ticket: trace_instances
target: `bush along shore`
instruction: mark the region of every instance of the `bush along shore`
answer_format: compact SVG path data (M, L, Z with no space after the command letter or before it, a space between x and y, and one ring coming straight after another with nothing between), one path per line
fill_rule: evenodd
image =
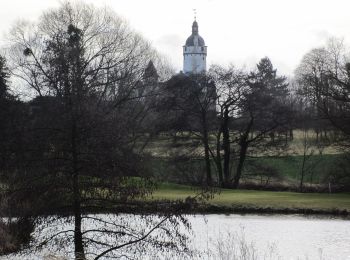
M142 214L163 213L170 211L172 207L178 207L182 204L182 209L177 213L188 214L292 214L313 215L336 216L350 218L350 211L346 209L340 209L334 208L330 209L296 208L287 208L263 207L244 205L234 205L230 206L218 205L207 203L189 203L185 201L176 201L162 200L160 201L156 201L133 203L133 205L123 206L116 206L109 213L113 212L118 213L138 213Z
M174 184L162 184L154 193L151 197L141 200L131 201L125 201L115 205L110 205L102 210L97 210L94 208L84 207L84 214L104 213L109 214L117 213L146 214L153 214L157 213L164 214L268 214L291 214L314 215L320 217L337 217L350 219L350 193L325 194L309 193L279 192L248 190L232 190L208 191L209 195L198 196L200 189L195 190L189 186L178 185ZM33 219L24 218L20 218L15 221L0 222L0 256L19 251L29 243L34 228ZM40 218L51 215L72 215L73 213L66 210L58 212L48 212L38 217ZM298 200L297 204L291 203L296 201ZM250 202L254 199L254 203Z
M13 221L0 221L0 256L20 251L23 247L29 243L31 238L31 234L34 230L34 226L33 221L29 218L20 218Z

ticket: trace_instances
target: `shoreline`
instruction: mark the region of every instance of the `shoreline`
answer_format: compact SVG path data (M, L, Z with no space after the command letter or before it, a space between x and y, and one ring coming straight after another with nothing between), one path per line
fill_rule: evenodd
M112 211L94 212L95 213L102 213L111 214L115 213L134 214L165 214L169 213L178 214L192 214L196 215L198 214L202 215L219 214L242 214L247 215L251 214L274 215L297 215L310 216L335 217L350 220L350 212L345 209L321 209L299 208L283 208L261 207L256 207L244 205L224 206L205 203L199 204L189 204L185 202L177 203L173 201L156 201L144 203L136 204L132 207L124 207L126 206L116 207ZM184 206L177 211L173 211L171 207L179 207L179 205Z

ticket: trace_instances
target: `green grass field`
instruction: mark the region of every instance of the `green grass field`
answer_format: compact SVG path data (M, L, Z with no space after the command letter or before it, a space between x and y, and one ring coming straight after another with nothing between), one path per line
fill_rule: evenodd
M272 167L278 171L281 177L292 181L299 180L300 176L301 166L302 166L303 156L298 155L294 156L272 157L263 157L248 159L246 163L249 169L249 162L252 161L259 164ZM335 166L342 155L336 154L324 154L322 155L314 155L309 158L305 164L305 168L309 169L306 175L305 181L307 182L320 183Z
M244 171L243 180L245 177L259 179L259 173L256 169L251 167L252 164L259 165L273 169L278 173L278 182L282 182L284 181L288 183L297 185L300 178L300 174L303 158L302 156L298 155L294 156L266 157L248 158L246 161ZM308 159L304 167L308 169L305 175L305 182L315 184L324 183L330 171L335 170L342 155L338 154L326 154L322 155L314 155ZM180 182L182 177L172 162L165 158L152 158L152 173L163 181ZM204 160L191 160L182 162L182 167L187 169L188 175L200 175L205 169ZM212 166L213 173L216 174L216 169L213 161ZM176 180L178 176L180 180Z
M232 208L242 207L251 208L296 209L306 209L332 211L333 210L343 210L350 211L350 193L338 193L334 194L320 193L305 193L247 190L221 190L214 198L208 201L209 205ZM294 188L298 186L300 181L301 169L303 163L304 141L304 133L297 129L294 133L294 138L283 152L275 154L264 153L258 154L248 154L255 157L248 157L245 163L243 174L242 182L249 181L264 185L263 179L271 178L262 171L266 171L268 175L271 171L275 172L269 183L273 185L279 184ZM150 147L150 152L153 156L151 163L151 167L152 171L157 178L162 181L174 183L189 183L196 180L194 176L202 176L205 169L203 160L194 158L190 160L180 161L175 165L170 156L172 150L182 149L181 146L177 147L173 147L169 146L169 140L166 137L157 139ZM320 149L316 146L310 146L306 154L313 153L307 160L305 164L305 170L304 185L327 185L330 174L340 171L339 164L343 156L335 146L329 144ZM153 198L157 200L170 200L185 199L186 197L195 195L196 191L189 186L173 184L162 184L157 191L153 194ZM308 141L312 143L316 141L316 134L312 131L307 132ZM212 170L215 179L216 168L214 163L212 163ZM201 146L197 152L200 154ZM235 168L233 164L233 173Z
M257 153L256 151L247 155L253 156L246 159L242 177L249 181L262 182L266 175L264 172L259 172L259 165L263 166L268 174L272 171L276 173L272 177L271 181L278 184L283 183L287 185L297 186L300 179L304 148L303 144L304 133L300 130L294 130L294 138L283 151L271 153ZM171 146L172 139L167 136L160 136L150 144L147 149L153 158L151 164L152 171L160 180L179 183L188 183L193 176L201 176L205 168L203 160L195 160L184 161L175 166L171 160L172 158L171 153L175 151L179 152L186 148L180 145L191 141L185 141L180 139L177 146ZM305 172L304 182L308 184L322 184L327 183L330 173L338 170L339 160L343 156L335 145L325 143L322 149L312 145L307 149L307 154L313 153L307 160L305 164ZM307 134L308 140L311 144L316 143L316 133L310 130ZM195 151L196 158L202 159L200 156L202 147L199 143ZM237 160L231 160L233 172L236 166ZM212 166L212 170L215 176L216 170L215 165L213 161ZM216 144L213 136L212 145L214 150ZM183 174L187 170L187 176L181 175L181 170ZM333 136L330 131L329 136ZM179 170L179 164L181 169ZM186 181L184 177L187 177Z
M174 139L168 135L164 134L165 135L160 135L149 143L146 148L146 151L150 154L155 157L160 157L167 158L171 156L172 152L176 151L181 153L185 148L181 145L186 144L191 144L196 139L197 147L194 151L198 154L203 153L203 149L201 144L199 140L194 138L182 139L179 137L174 147ZM307 132L308 147L308 152L313 150L315 155L322 150L322 154L339 154L343 152L337 148L337 147L329 141L324 141L321 150L316 144L316 134L312 129ZM288 142L288 147L284 148L281 152L285 155L294 155L298 156L303 155L304 149L304 143L305 133L301 130L298 129L293 131L294 138ZM215 134L210 134L210 145L214 151L216 147L216 139ZM254 153L254 156L265 156L274 155L275 152L267 151L263 153ZM330 132L328 134L331 140L334 133Z
M286 192L243 190L232 190L222 189L219 193L214 195L214 198L209 200L208 203L215 206L234 207L242 206L243 207L249 207L282 209L286 208L293 209L303 209L326 210L333 210L333 209L350 211L350 193L338 193L334 194L316 193L302 193ZM153 195L154 199L160 200L164 199L168 200L185 199L186 197L195 195L196 191L189 186L172 184L162 184Z

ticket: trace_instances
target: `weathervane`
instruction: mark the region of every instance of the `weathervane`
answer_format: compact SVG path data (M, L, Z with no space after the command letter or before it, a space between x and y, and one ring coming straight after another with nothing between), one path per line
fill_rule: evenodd
M197 10L195 9L193 9L194 17L195 22L196 20Z

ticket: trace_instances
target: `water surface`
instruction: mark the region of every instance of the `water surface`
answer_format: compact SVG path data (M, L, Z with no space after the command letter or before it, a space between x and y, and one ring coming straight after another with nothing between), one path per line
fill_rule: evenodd
M204 215L187 216L192 226L193 233L190 237L189 247L201 253L192 259L224 260L235 259L319 259L350 260L350 221L345 219L322 217L307 217L299 215L236 215L211 214ZM61 248L53 248L26 255L13 255L0 258L12 260L27 259L52 259L48 255L62 256L62 259L72 259L72 248L65 249ZM134 257L137 259L180 259L177 257L172 257L171 252L162 255L157 252L148 252ZM123 219L133 225L137 223L142 226L142 222L138 216L124 215L118 216L112 215L116 221ZM53 229L45 229L45 232L52 232L60 229L73 228L69 225L57 222L52 224ZM96 224L88 221L84 223L85 228L94 228ZM44 232L35 232L35 237L40 237ZM99 215L100 218L110 218L110 215ZM182 259L190 259L183 257Z

